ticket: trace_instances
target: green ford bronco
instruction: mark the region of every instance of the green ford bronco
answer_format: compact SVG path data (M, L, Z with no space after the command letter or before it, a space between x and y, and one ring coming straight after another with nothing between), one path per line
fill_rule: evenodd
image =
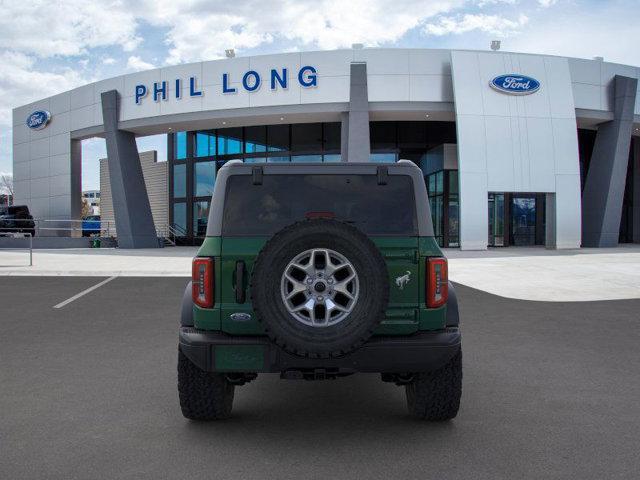
M384 166L372 163L312 164L244 164L236 160L228 163L218 171L208 222L206 238L193 261L192 280L184 293L179 335L178 390L183 416L195 420L221 419L230 416L235 387L255 379L258 373L279 373L283 379L329 379L361 372L378 372L383 380L405 387L409 413L425 420L449 420L456 416L460 402L462 377L461 346L457 301L447 277L447 263L434 238L427 192L421 171L414 163L402 161Z

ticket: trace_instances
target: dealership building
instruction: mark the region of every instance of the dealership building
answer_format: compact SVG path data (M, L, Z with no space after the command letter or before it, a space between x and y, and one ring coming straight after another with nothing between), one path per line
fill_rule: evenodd
M355 48L346 50L287 53L192 63L129 74L93 83L13 110L13 148L15 204L27 204L35 218L55 220L78 219L81 211L81 141L95 136L107 139L109 197L121 248L157 246L158 218L164 218L186 241L197 242L205 232L210 199L218 168L232 158L248 162L375 162L381 165L408 158L422 168L429 195L435 233L441 246L483 250L489 246L542 245L553 248L602 247L640 241L640 96L637 91L640 68L595 60L489 51ZM158 180L167 193L148 197L159 186L146 184L135 137L168 133L166 173ZM151 214L151 206L159 198L168 215Z

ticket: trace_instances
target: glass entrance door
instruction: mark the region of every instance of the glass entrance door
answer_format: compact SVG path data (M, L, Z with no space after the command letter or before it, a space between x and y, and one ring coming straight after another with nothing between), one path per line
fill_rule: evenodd
M513 195L511 199L510 233L511 237L511 244L517 246L527 246L536 244L536 196L532 195Z
M505 194L501 193L489 193L488 202L488 215L489 221L488 242L488 246L505 246L504 226L505 212Z

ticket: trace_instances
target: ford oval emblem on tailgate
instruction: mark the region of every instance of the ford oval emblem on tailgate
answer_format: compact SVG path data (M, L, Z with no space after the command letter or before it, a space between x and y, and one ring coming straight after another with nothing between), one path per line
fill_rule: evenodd
M238 312L240 313L234 313L230 315L230 319L233 321L240 322L246 322L251 320L251 315L247 313Z

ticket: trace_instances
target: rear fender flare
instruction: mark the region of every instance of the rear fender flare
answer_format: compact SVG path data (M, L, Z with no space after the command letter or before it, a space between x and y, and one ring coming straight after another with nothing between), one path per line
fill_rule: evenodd
M448 294L446 316L446 326L459 326L459 318L458 303L456 293L453 284L450 282L448 282Z
M180 325L183 326L194 326L193 315L192 285L192 281L189 281L185 288L182 301Z

